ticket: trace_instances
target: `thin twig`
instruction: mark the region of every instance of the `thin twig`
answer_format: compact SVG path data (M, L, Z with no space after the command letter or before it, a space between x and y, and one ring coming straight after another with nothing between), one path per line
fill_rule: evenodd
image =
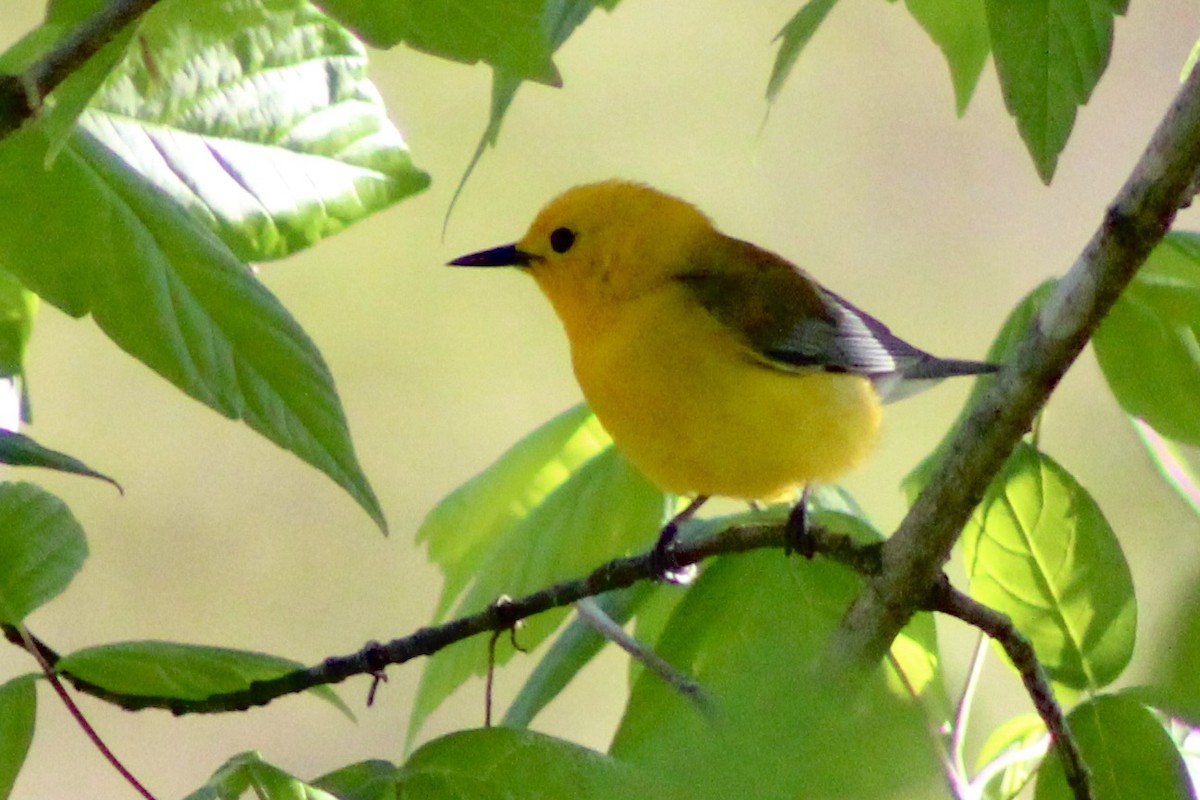
M886 660L903 685L906 691L921 711L931 743L936 747L938 760L940 761L949 788L956 800L969 800L965 793L969 787L965 773L957 770L947 748L940 721L934 719L926 703L922 702L921 696L911 681L894 652L889 651Z
M356 675L379 675L383 668L433 654L449 645L481 633L507 630L523 619L579 600L656 577L651 551L637 556L617 559L604 564L583 579L563 582L506 603L494 603L484 610L439 625L422 628L406 636L384 643L370 642L356 653L328 658L319 664L273 678L251 682L246 689L196 700L115 692L64 672L59 674L77 690L131 711L158 707L176 714L221 713L264 705L282 696L301 692L314 687L339 683ZM781 521L732 525L715 535L698 540L676 542L673 553L680 566L698 563L712 556L785 546L785 526ZM850 537L813 525L810 529L817 551L865 575L875 574L878 569L879 545L857 545ZM35 641L39 651L49 655L48 663L56 663L59 657L51 648Z
M975 693L982 670L987 650L987 636L981 629L955 713L951 735L951 750L956 770L963 776L968 775L964 755L965 738Z
M117 693L79 679L64 671L60 674L79 690L127 709L163 708L178 714L226 712L264 705L280 697L322 685L338 683L356 675L370 675L379 681L386 666L404 663L480 633L493 632L492 641L527 617L656 577L654 551L610 561L583 579L559 583L519 599L503 598L479 612L384 643L370 642L355 654L327 659L321 664L250 684L246 689L197 700ZM1019 670L1036 708L1060 747L1068 780L1079 800L1089 799L1086 772L1065 720L1029 644L1003 615L956 591L942 574L923 604L930 610L949 614L975 626L1001 643ZM713 556L786 546L786 525L779 521L732 524L711 537L676 542L673 558L680 567L695 564ZM813 524L809 529L815 552L839 562L867 578L879 574L880 544L858 544L848 536ZM33 652L48 667L59 660L55 651L29 635L27 643L14 626L4 626L5 635ZM667 678L687 695L697 699L703 695L689 688L690 681ZM711 519L699 525L718 527L723 523Z
M614 643L668 685L703 711L710 711L711 703L702 686L695 680L676 668L650 648L629 634L600 608L593 598L583 598L574 605L580 618L607 640Z
M127 769L102 739L80 710L62 684L50 663L45 657L41 646L23 625L6 625L6 631L11 628L21 640L23 648L32 655L39 665L44 675L76 723L96 748L125 781L147 800L156 800L154 795Z
M1088 770L1064 715L1054 696L1048 680L1028 640L1020 634L1007 616L978 602L951 586L948 580L941 579L928 598L930 608L957 618L981 630L1001 645L1017 670L1036 710L1054 741L1061 759L1066 780L1077 800L1092 800Z
M974 797L980 798L984 796L984 790L988 783L998 774L1011 766L1024 761L1030 761L1043 757L1047 751L1051 742L1051 738L1048 734L1044 734L1033 743L1027 746L1007 751L994 759L986 765L972 778L971 785ZM1021 783L1022 787L1028 782L1029 776Z
M492 727L494 678L496 663L496 646L502 631L496 630L490 634L488 641L488 650L487 667L485 677L484 726L488 728Z

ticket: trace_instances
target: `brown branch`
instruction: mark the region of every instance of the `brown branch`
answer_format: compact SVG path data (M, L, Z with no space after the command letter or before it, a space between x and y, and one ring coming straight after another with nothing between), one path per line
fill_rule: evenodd
M335 684L358 675L380 676L385 667L430 655L451 644L482 633L508 630L521 620L557 607L564 607L584 598L627 587L655 577L652 553L609 561L582 579L559 583L521 598L494 604L479 612L438 625L423 628L387 643L371 642L353 654L328 658L319 664L273 678L252 682L246 689L196 700L115 692L62 671L58 673L77 690L131 711L160 707L178 715L235 711L264 705L280 697L323 685ZM763 522L731 525L718 534L695 541L679 541L673 549L680 567L694 564L714 556L784 546L786 533L783 522ZM842 563L861 574L871 575L878 571L879 545L858 545L849 537L814 525L810 529L816 551ZM34 644L51 667L58 663L59 655L35 638ZM9 626L2 626L7 638L23 647L19 635Z
M5 637L25 650L35 659L47 680L62 702L70 715L93 745L126 782L146 800L156 800L155 796L140 782L107 745L67 692L47 655L54 653L29 633L23 626L7 624L3 625Z
M1000 644L1017 670L1038 713L1055 743L1063 765L1065 777L1077 800L1091 800L1089 773L1066 719L1054 696L1052 689L1031 644L1015 627L1009 617L976 601L953 587L943 574L936 584L927 601L926 609L947 614L975 627Z
M876 665L936 582L963 527L991 481L1114 302L1170 226L1178 209L1190 199L1189 188L1200 167L1200 64L1188 77L1127 181L1109 207L1100 226L1017 347L1016 354L956 431L947 453L894 536L883 546L881 574L867 582L831 642L831 668L846 672Z
M238 711L267 704L283 696L362 675L373 676L372 694L379 681L385 679L384 668L434 653L454 643L485 632L498 636L525 618L656 577L653 551L636 556L609 561L582 579L563 582L518 599L505 598L479 612L384 643L370 642L354 654L329 658L319 664L273 678L252 682L246 689L196 700L118 693L80 679L67 672L57 673L80 691L129 710L162 708L178 715ZM955 616L1000 642L1018 669L1037 710L1059 746L1064 762L1064 770L1078 800L1089 800L1086 770L1062 713L1028 641L1019 634L1006 616L982 605L953 588L943 573L919 604L921 608ZM733 523L716 519L694 523L694 527L724 529L706 538L678 541L672 551L678 566L685 567L715 556L788 546L787 525L780 521ZM882 543L860 544L849 536L812 524L808 530L814 552L836 561L868 579L880 574ZM60 659L56 652L26 632L25 637L16 627L2 625L6 637L17 645L35 648L40 660L53 667Z
M47 96L105 45L114 39L126 26L140 17L155 4L158 0L113 0L108 5L82 24L53 49L19 75L0 75L0 140L12 133L40 110Z

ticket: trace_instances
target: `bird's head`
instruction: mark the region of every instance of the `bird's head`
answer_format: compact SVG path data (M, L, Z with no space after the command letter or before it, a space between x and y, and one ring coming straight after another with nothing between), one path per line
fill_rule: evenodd
M449 263L455 266L515 266L531 273L570 329L574 318L593 317L656 288L685 271L693 255L716 232L708 218L687 202L637 183L614 180L574 187L552 201L540 212L523 238L514 244L466 255Z

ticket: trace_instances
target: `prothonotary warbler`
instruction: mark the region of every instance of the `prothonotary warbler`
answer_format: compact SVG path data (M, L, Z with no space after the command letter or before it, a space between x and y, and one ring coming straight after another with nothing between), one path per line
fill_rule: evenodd
M881 404L908 395L945 377L996 371L996 364L938 358L899 339L883 324L818 283L790 261L752 244L723 234L693 205L644 185L614 180L575 187L546 205L520 242L456 258L450 265L476 267L515 266L529 273L552 303L568 335L575 373L588 403L625 456L662 489L695 498L661 533L655 553L663 572L670 570L669 548L678 524L711 495L751 500L773 498L816 482L830 482L861 462L874 445L880 425ZM790 521L802 537L805 501L802 496Z

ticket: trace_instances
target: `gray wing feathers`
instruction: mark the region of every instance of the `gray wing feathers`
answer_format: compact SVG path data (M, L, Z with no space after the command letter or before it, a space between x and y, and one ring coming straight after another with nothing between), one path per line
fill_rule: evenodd
M789 331L778 348L774 347L763 354L783 368L821 367L825 370L858 374L870 379L885 403L904 398L930 387L946 377L993 372L999 368L995 365L972 361L941 359L908 343L894 334L881 322L836 294L822 287L820 292L830 312L828 320L814 319L806 320Z

